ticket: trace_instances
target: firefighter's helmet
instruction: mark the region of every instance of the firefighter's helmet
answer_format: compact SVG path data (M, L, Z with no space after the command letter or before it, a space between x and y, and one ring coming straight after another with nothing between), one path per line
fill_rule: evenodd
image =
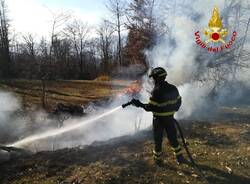
M150 73L149 75L150 79L151 77L156 78L165 78L167 75L167 73L165 69L161 67L156 67L158 68L154 68Z

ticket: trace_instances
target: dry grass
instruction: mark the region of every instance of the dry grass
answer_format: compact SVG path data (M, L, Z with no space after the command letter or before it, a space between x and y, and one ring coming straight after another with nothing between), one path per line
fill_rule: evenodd
M95 79L95 81L110 81L112 79L108 76L102 75L104 76L100 76Z
M109 98L119 93L126 87L127 87L130 82L131 81L85 81L50 81L46 82L46 101L47 109L50 110L54 108L57 103L71 104L78 105L84 105L90 102L99 101L97 100ZM41 81L31 80L10 80L6 81L0 81L0 89L10 91L15 93L20 99L25 107L41 107L42 101L42 86Z
M43 184L66 183L86 183L90 184L94 183L111 184L121 184L126 183L130 184L139 183L143 184L148 183L166 184L170 183L177 184L184 184L186 183L199 184L205 183L202 179L190 165L176 165L173 154L165 138L164 141L164 165L161 167L156 166L153 161L152 156L153 143L150 131L146 131L135 137L124 137L120 139L115 139L107 143L96 146L90 146L83 149L76 148L72 149L65 149L52 152L44 152L38 153L28 158L13 161L0 166L0 182L6 183L39 183ZM197 163L204 173L211 184L223 183L224 184L248 184L250 181L250 153L249 138L250 126L249 122L231 122L189 122L188 126L184 126L186 135L187 135L190 149Z
M204 182L190 165L176 165L173 154L165 138L164 141L164 163L163 167L159 167L154 164L152 157L152 150L154 146L151 135L151 131L146 131L135 137L125 137L96 145L89 146L83 149L78 148L70 149L65 149L52 152L40 152L30 157L17 159L0 165L0 183L9 184L24 184L28 183L51 184L62 183L113 184L121 184L125 183L130 184L138 183L145 184L202 184ZM188 140L190 150L193 154L195 160L204 173L211 184L250 184L250 112L249 108L224 108L223 116L220 118L211 122L199 121L183 121L182 125ZM48 98L51 104L58 101L68 103L85 103L103 98L104 97L109 97L118 92L128 85L127 82L117 81L112 82L108 81L103 82L93 81L59 81L48 83ZM39 81L22 81L2 81L0 84L2 89L11 90L33 104L39 104L40 95L41 91Z

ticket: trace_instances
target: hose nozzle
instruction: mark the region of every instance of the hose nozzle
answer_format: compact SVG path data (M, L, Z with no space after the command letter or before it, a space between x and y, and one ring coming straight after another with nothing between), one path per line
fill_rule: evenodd
M126 106L132 105L132 100L122 105L123 108L128 107Z

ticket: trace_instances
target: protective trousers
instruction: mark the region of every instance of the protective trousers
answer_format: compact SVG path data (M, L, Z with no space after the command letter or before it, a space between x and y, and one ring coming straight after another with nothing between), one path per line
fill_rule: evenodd
M166 131L168 140L169 140L170 145L171 145L176 156L181 154L181 148L178 141L177 136L177 131L175 125L175 121L176 121L173 116L167 116L163 117L154 117L153 120L153 130L155 146L154 155L155 160L161 156L162 146L163 134L164 130Z

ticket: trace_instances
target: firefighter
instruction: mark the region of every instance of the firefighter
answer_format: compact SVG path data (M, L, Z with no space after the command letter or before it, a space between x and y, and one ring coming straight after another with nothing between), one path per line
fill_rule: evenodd
M165 80L167 73L165 69L161 67L157 67L152 70L149 76L153 78L155 85L153 90L151 94L150 100L148 104L144 104L139 101L140 100L134 99L131 101L133 105L137 107L141 107L147 111L153 111L153 131L154 137L155 147L153 151L153 156L156 163L162 163L162 147L163 133L165 129L169 142L172 147L174 154L175 154L177 163L180 164L186 162L182 154L182 149L178 141L177 136L177 131L175 125L176 120L174 117L175 112L178 111L181 105L181 98L179 94L178 90L174 85L170 84Z

